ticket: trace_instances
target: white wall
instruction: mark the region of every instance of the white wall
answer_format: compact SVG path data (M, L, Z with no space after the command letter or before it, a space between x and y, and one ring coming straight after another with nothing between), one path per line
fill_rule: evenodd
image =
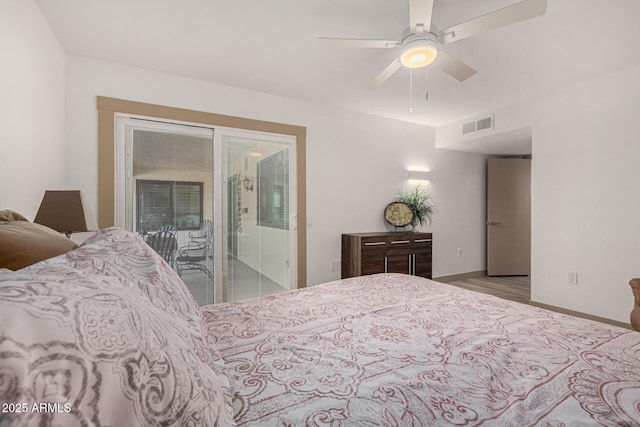
M640 276L640 174L638 168L640 157L640 66L578 84L533 102L494 111L496 128L483 134L499 136L530 125L532 132L532 300L538 302L627 323L633 302L628 280ZM463 142L464 138L459 136L460 121L437 129L438 146L447 146L447 141ZM566 283L569 271L578 273L578 286Z
M69 143L67 178L70 184L80 188L97 210L97 121L96 96L104 96L296 125L307 127L307 209L313 225L308 229L308 284L315 284L339 278L339 272L329 272L330 259L340 259L340 234L346 232L385 230L381 211L395 197L396 189L406 184L406 168L413 165L427 167L434 171L430 187L440 212L430 229L434 234L434 277L485 269L484 244L484 156L435 149L433 128L369 116L279 97L72 55L67 55L67 132ZM456 248L463 248L463 257L457 259Z
M65 54L37 5L32 0L2 0L0 4L0 56L2 64L0 68L0 209L13 209L33 221L45 190L50 189L65 189Z
M309 138L313 146L308 151L308 209L312 218L312 235L318 237L309 243L309 269L325 280L333 278L327 273L329 259L340 259L340 233L384 230L383 209L397 194L397 189L412 187L407 181L407 169L411 167L431 170L429 188L439 211L431 226L421 230L434 232L433 277L485 270L485 156L434 149L434 128L356 114L348 114L338 110L326 112L321 123L309 130ZM463 248L463 257L457 258L457 248ZM320 228L317 235L313 231L316 227Z
M532 194L532 300L620 321L627 322L633 303L628 280L640 276L640 102L640 67L635 67L581 84L556 94L539 105L535 114L533 129ZM579 273L577 286L567 284L567 274L571 270Z

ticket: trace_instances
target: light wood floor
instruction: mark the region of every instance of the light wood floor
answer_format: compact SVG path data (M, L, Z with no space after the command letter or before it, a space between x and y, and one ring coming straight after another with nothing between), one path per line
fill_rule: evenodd
M497 276L493 277L485 276L484 277L474 278L450 282L448 284L475 291L489 294L506 299L528 304L531 297L531 284L529 276Z
M515 301L544 308L562 313L585 318L629 329L631 329L630 324L607 319L557 307L534 303L530 303L531 295L531 284L529 276L498 276L494 277L484 276L485 277L474 278L449 282L445 283L470 290L489 294L509 300Z

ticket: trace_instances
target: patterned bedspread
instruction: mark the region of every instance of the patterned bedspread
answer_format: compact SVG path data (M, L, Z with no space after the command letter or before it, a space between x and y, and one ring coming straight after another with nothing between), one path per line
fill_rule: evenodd
M640 425L640 333L587 320L572 317L411 276L388 274L342 280L278 295L244 301L202 307L210 337L221 353L232 388L234 416L238 425L255 426L433 426L444 425L539 426Z
M102 426L106 427L153 426L326 426L338 427L467 425L528 426L640 425L640 333L568 316L406 275L377 275L338 281L272 296L238 302L199 307L176 272L135 235L113 227L97 234L77 249L18 271L0 270L0 426Z

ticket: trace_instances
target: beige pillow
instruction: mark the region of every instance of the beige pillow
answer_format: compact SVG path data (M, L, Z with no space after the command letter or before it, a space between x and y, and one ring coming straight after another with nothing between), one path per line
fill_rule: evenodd
M0 211L0 222L22 221L28 221L28 219L27 219L19 213L11 210L2 210L4 211Z
M67 252L78 247L78 245L63 235L45 226L29 222L25 220L16 220L2 221L4 210L0 215L0 268L6 268L12 270L17 270L41 261Z

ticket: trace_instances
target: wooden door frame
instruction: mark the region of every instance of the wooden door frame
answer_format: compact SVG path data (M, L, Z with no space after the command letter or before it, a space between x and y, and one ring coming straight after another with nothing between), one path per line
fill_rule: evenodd
M296 137L297 212L298 224L303 224L297 228L297 288L306 287L307 282L306 271L306 204L306 127L297 126L204 112L106 97L97 96L98 120L98 222L100 229L115 225L115 118L117 113L166 119L171 121L193 123L289 135Z

